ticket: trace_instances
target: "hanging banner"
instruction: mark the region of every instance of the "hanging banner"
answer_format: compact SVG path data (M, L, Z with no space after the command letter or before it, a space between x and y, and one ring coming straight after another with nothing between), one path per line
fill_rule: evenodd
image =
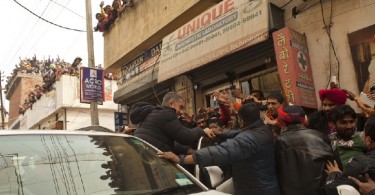
M287 27L286 27L273 33L273 39L277 62L278 70L284 94L287 98L289 103L310 108L317 108L317 103L310 59L308 52L307 42L305 36Z
M83 103L89 103L92 101L96 101L101 104L104 102L104 76L103 71L102 69L98 69L85 67L81 67L80 70L80 102Z
M159 68L158 83L201 66L224 56L258 43L264 41L268 38L269 22L269 17L268 8L269 4L268 0L224 0L213 7L204 12L163 39L161 58Z

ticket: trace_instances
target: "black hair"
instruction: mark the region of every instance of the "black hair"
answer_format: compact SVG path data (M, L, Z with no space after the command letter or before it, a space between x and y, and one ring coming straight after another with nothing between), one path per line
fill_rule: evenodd
M275 92L271 93L269 96L268 94L267 100L270 98L274 98L281 104L283 104L285 100L283 96L280 92Z
M370 116L367 120L365 126L364 131L365 129L365 136L370 136L373 142L374 141L375 143L375 116Z
M218 124L219 127L223 127L224 125L223 121L220 119L216 118L212 118L207 121L207 125L212 124L210 123L214 123Z
M202 114L198 114L194 117L195 121L197 121L201 119L205 119L205 116Z
M331 120L332 118L333 122L336 122L341 119L348 115L349 115L354 119L358 118L357 117L357 115L355 111L351 106L347 105L343 105L341 106L335 107L332 111Z
M257 105L258 104L252 103L246 103L241 106L238 112L238 116L247 124L250 124L260 119L260 111Z
M261 100L264 99L264 95L262 91L260 90L253 90L253 92L252 90L250 94L257 93L259 93Z

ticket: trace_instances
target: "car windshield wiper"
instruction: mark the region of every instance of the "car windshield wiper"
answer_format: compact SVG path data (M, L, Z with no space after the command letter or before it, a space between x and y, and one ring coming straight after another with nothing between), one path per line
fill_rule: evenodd
M153 195L164 194L170 192L177 191L183 189L191 188L197 186L193 184L189 184L191 185L177 186L175 186L164 189L161 190L154 193L151 194Z

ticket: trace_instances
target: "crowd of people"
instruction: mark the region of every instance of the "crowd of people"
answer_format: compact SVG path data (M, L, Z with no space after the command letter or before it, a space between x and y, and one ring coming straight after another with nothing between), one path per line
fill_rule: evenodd
M31 108L34 103L41 98L42 94L49 92L53 89L53 85L56 81L60 79L61 75L68 74L72 76L79 76L79 69L78 65L73 65L70 63L66 62L62 59L58 58L54 59L38 59L35 55L31 58L20 59L19 64L15 66L10 76L7 77L7 83L5 87L5 93L7 93L14 81L17 77L19 73L24 74L39 75L42 77L43 83L34 85L34 88L30 88L27 96L24 100L19 106L19 114L23 114L27 109Z
M97 26L93 28L96 31L104 32L108 30L110 27L115 21L127 8L135 6L134 5L134 0L113 0L112 5L108 5L104 6L104 2L103 0L100 4L100 13L96 13L95 18L96 16L97 22Z
M10 76L7 77L7 83L5 87L5 93L7 93L14 81L17 77L19 73L24 74L37 75L41 76L43 82L34 86L34 87L29 89L27 97L24 100L19 106L19 114L24 114L26 110L32 108L32 106L36 101L40 99L42 95L46 93L51 91L55 82L60 80L61 75L67 75L79 77L80 73L79 72L80 61L71 63L66 62L58 57L57 59L39 59L35 56L31 58L20 59L20 64L16 65L12 72ZM106 73L103 77L107 80L117 80L117 75L114 73Z
M366 194L375 194L375 188L375 118L375 107L364 103L359 96L332 84L330 89L323 89L319 91L321 109L311 113L301 106L289 104L281 93L271 93L265 98L260 90L253 91L247 98L239 89L215 92L213 96L219 104L219 109L205 108L200 108L194 116L186 112L184 98L175 92L170 92L165 95L161 105L155 105L140 101L133 106L130 113L130 121L138 126L130 132L134 135L147 141L162 151L158 156L180 164L189 170L189 165L196 164L202 169L209 166L219 166L223 170L225 178L233 177L235 194L305 195L338 194L337 187L343 184L349 185ZM348 104L348 100L355 102L362 111L358 113ZM375 101L375 85L366 97ZM210 187L203 175L199 179Z

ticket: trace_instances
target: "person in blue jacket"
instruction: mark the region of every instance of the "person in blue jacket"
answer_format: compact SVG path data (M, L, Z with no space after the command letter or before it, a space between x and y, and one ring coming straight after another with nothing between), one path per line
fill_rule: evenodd
M228 164L232 167L232 175L235 193L239 195L257 194L266 195L279 195L279 190L275 167L274 150L274 141L272 131L268 126L264 124L260 117L260 111L258 107L255 103L246 103L239 109L238 113L242 126L242 130L223 132L221 136L227 137L227 140L218 145L211 146L195 151L192 155L182 156L178 156L170 152L165 152L159 153L159 157L168 159L175 163L184 164L197 164L201 167L211 166L215 165L220 166Z

